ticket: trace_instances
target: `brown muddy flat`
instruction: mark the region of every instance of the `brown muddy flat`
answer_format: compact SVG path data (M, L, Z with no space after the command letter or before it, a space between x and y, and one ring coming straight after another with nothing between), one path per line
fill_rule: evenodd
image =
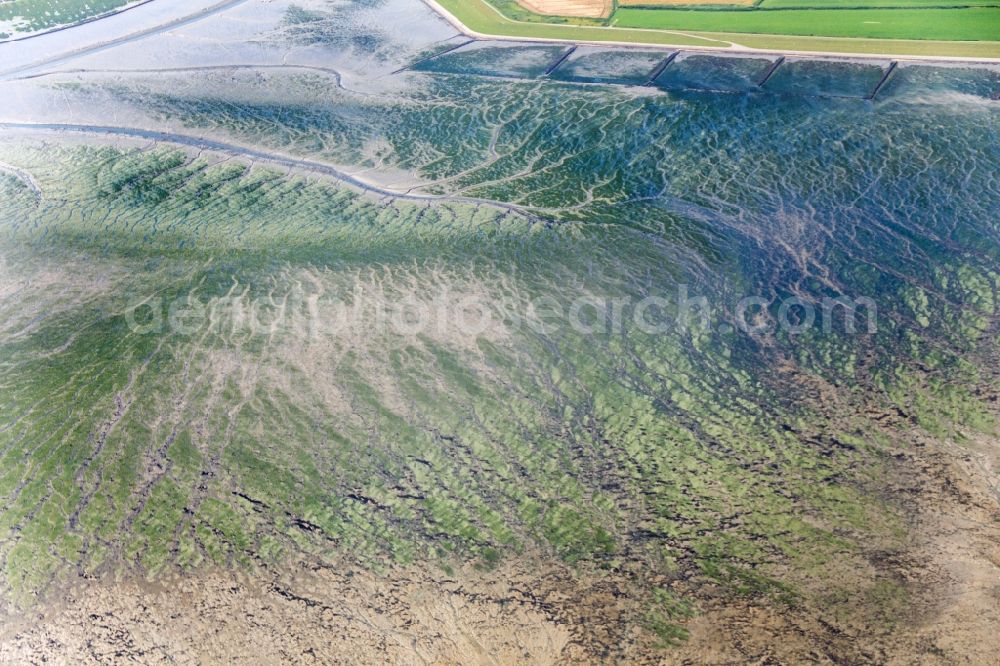
M996 499L996 440L980 437L969 440L961 451L938 451L930 441L914 441L904 466L913 476L901 476L889 495L910 494L916 502L912 532L923 536L885 565L905 583L912 596L888 625L869 615L862 598L846 602L837 613L715 595L707 585L699 589L698 615L687 623L690 639L678 647L656 649L643 632L625 630L625 643L610 638L635 621L619 576L581 578L568 570L536 568L532 555L488 573L471 567L455 574L412 568L373 573L346 563L338 567L301 560L282 569L239 573L218 571L162 578L155 583L83 581L33 613L8 624L0 637L0 663L111 664L321 663L470 664L641 663L686 664L996 664L996 631L1000 624L1000 512Z

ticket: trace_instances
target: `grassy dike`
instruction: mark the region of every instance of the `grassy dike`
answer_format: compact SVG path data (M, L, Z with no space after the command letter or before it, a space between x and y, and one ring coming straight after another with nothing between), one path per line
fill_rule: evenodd
M1000 41L994 41L988 19L975 35L990 39L983 41L950 41L946 39L900 39L843 37L834 32L827 35L769 34L732 31L732 22L704 20L697 25L677 24L677 31L669 30L663 22L668 17L652 22L646 16L662 13L643 10L633 10L625 16L641 15L645 23L626 26L616 25L605 27L518 21L506 17L484 0L437 0L437 4L457 18L469 31L485 35L510 38L603 42L619 42L652 45L708 47L741 47L759 49L857 54L873 54L975 58L1000 58ZM951 36L959 27L949 20L949 32L941 36ZM686 12L686 14L713 15L726 12ZM619 10L611 20L616 21L623 10ZM741 20L747 17L747 12L739 12Z
M483 0L441 0L437 3L449 12L469 30L480 34L529 39L549 39L575 41L628 42L639 44L672 45L711 47L726 47L729 43L710 38L705 38L673 32L621 29L596 26L568 25L548 23L532 23L513 20L504 16Z

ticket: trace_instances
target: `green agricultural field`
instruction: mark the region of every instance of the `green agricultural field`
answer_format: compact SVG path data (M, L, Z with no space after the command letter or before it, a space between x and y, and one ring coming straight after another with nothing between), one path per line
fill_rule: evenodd
M768 11L752 10L728 10L724 11L619 9L612 19L617 26L635 28L794 35L886 39L921 39L955 41L1000 41L1000 7L973 8L879 9L851 9L833 10L795 9Z
M19 33L31 33L81 21L110 12L137 1L138 0L12 0L8 2L0 2L0 40Z
M512 9L506 0L438 0L440 4L469 30L481 34L520 38L684 46L732 47L850 53L991 58L1000 58L1000 6L993 0L977 0L957 6L953 0L941 3L930 0L874 0L857 2L846 0L821 5L821 0L767 0L753 8L706 6L701 8L621 7L602 25L592 20L583 21L533 15L520 8Z
M1000 2L996 0L761 0L754 5L758 10L798 8L810 8L828 10L883 8L891 8L908 9L925 7L930 8L994 7L1000 6Z

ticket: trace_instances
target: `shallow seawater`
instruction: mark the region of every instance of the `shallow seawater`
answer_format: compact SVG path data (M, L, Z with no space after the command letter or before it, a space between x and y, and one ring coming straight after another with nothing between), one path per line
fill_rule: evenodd
M992 67L983 65L973 66L956 64L925 65L914 63L903 63L896 70L886 83L879 97L904 96L915 103L935 98L942 94L955 93L961 95L967 95L993 101L1000 100L1000 67Z
M643 85L648 83L659 67L669 56L669 52L659 51L624 50L619 51L593 47L580 47L561 64L549 77L554 80L575 81L591 83L612 83L632 85Z
M666 89L696 89L739 92L755 90L772 65L774 58L727 56L720 56L692 53L682 53L669 65L657 79L656 84Z
M568 51L569 47L556 45L538 46L513 45L501 43L477 42L417 65L413 69L420 71L442 72L518 78L535 78L542 75Z
M889 60L882 63L867 61L856 62L798 58L788 58L775 71L763 87L772 92L842 97L867 98L872 94L889 66Z

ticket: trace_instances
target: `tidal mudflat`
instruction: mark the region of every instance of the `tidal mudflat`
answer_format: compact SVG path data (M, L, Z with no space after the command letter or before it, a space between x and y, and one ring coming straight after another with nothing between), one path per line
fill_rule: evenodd
M1000 72L978 63L842 62L525 44L473 43L417 0L249 1L178 9L166 28L123 27L112 44L50 42L0 70L0 497L0 661L354 663L990 663L1000 587L996 338L1000 281Z

